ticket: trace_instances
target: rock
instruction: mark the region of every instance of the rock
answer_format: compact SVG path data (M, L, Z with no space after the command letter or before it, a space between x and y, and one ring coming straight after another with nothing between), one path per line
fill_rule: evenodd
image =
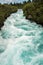
M32 16L30 15L29 14L28 19L32 19Z

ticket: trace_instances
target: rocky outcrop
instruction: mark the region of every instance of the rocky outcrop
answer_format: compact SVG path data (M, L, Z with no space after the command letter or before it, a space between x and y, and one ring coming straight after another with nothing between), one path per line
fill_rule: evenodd
M25 18L31 20L32 20L32 15L29 15Z

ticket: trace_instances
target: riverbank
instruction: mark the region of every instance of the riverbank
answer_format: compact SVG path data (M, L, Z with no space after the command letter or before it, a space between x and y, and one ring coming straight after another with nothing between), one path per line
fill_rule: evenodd
M7 19L8 15L9 17L11 13L13 13L17 12L18 9L22 9L25 17L27 18L25 19L32 20L32 23L34 21L38 24L42 25L43 27L43 3L37 3L33 2L35 3L31 2L26 2L28 3L24 2L23 4L19 3L20 4L13 4L15 5L11 4L7 5L9 4L2 4L4 5L0 4L0 30L1 28L4 24L5 19Z
M26 16L26 20L27 19L34 21L38 24L41 24L43 27L43 3L27 3L23 8L24 15Z
M13 13L17 12L18 9L17 6L14 6L6 4L1 5L0 3L0 30L1 28L4 24L5 19L7 19L8 15L9 17L11 13Z

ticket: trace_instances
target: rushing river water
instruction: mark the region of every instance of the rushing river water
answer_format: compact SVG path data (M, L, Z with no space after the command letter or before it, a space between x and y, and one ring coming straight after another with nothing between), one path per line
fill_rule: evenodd
M11 16L7 18L7 19L4 23L4 25L1 30L0 33L0 65L43 65L43 28L39 25L35 24L37 23L32 23L28 20L25 19L25 16L23 16L23 11L22 10L18 10L17 13L15 13L11 14Z

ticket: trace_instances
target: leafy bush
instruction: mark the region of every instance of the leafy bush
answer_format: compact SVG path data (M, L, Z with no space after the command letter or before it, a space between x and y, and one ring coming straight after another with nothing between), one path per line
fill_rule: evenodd
M5 19L12 13L16 12L18 9L16 6L9 5L5 4L7 5L3 4L2 6L0 3L0 28L3 26L4 22Z
M32 16L32 20L36 21L36 23L39 23L43 25L43 4L39 3L29 3L27 4L23 7L24 16L25 15L28 19L29 14L30 15Z

